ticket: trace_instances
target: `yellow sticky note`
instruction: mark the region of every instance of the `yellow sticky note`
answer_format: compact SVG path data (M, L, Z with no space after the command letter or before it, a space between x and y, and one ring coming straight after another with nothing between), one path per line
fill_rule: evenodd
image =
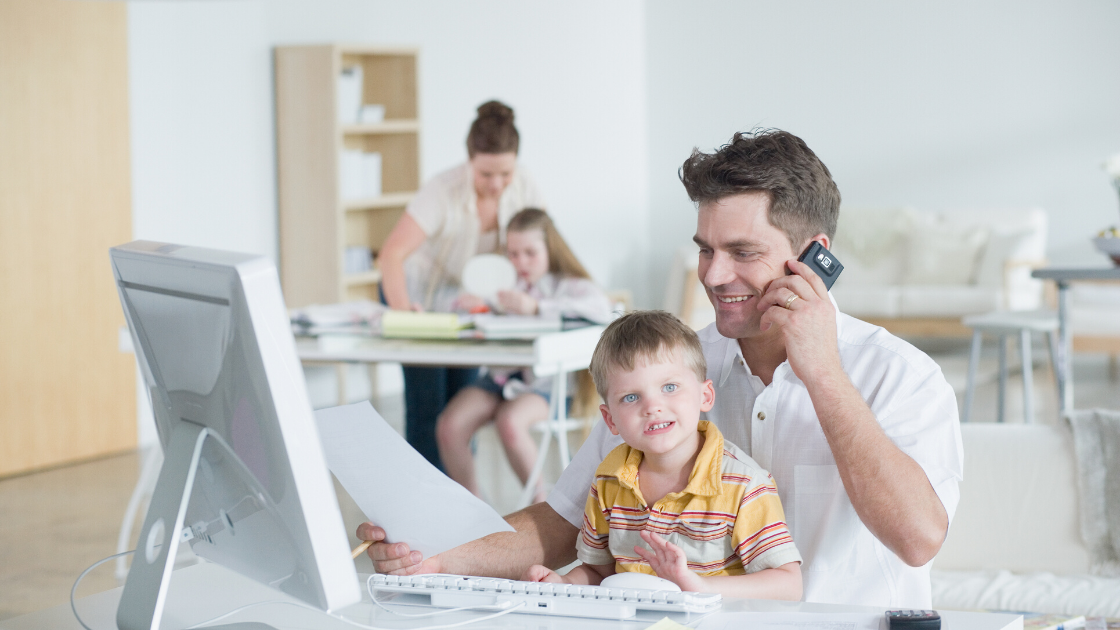
M668 618L669 617L665 617L648 627L646 630L691 630L690 628Z

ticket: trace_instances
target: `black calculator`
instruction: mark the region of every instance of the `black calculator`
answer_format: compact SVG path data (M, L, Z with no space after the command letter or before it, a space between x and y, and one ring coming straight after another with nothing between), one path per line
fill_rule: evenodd
M889 630L939 630L941 626L941 617L935 610L887 610L886 615Z

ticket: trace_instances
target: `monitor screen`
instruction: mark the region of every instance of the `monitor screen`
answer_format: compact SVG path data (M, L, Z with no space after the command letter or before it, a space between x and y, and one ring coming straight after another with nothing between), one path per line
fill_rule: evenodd
M113 269L165 457L117 617L122 626L147 627L149 614L158 619L177 541L187 541L195 553L323 609L336 609L360 601L360 592L334 490L325 462L274 265L262 257L137 240L111 250Z

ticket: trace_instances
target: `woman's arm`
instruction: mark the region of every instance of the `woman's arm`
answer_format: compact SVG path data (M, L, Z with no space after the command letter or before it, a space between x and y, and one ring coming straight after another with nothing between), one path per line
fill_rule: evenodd
M377 258L377 263L382 277L381 282L386 301L391 309L411 310L412 304L408 294L404 270L404 261L428 238L422 228L406 211L401 217L387 238Z

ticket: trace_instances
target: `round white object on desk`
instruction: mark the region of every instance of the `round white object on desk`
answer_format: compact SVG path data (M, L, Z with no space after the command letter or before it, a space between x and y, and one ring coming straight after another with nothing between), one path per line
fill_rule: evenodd
M506 257L495 254L480 254L469 259L462 272L461 283L463 290L468 293L479 297L492 303L496 302L498 291L511 289L515 286L516 278L516 272L513 266Z

